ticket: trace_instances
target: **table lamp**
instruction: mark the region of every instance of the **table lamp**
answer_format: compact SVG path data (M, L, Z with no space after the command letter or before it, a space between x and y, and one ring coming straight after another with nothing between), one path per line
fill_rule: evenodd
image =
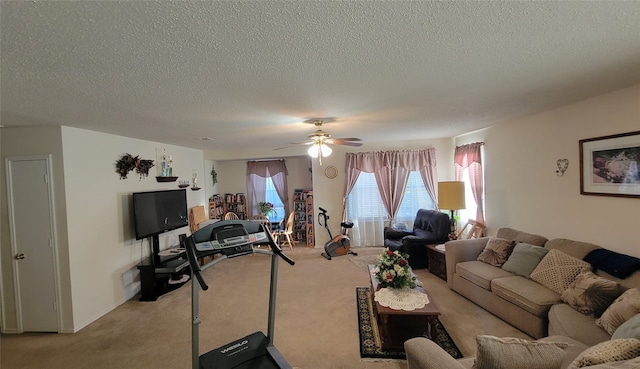
M464 209L465 207L465 197L464 182L460 181L448 181L444 182L438 182L438 209L451 210L450 223L450 230L449 239L454 241L457 237L456 232L456 222L454 215L455 210Z

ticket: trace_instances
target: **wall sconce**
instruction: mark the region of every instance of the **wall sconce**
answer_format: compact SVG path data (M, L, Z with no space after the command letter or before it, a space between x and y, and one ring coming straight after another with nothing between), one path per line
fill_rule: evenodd
M438 208L452 211L451 212L450 221L450 230L449 239L454 241L457 237L456 230L455 210L465 209L465 193L464 182L460 181L449 181L447 182L438 182Z
M568 168L569 163L568 159L558 159L557 162L557 166L558 170L556 170L557 177L558 176L563 176L565 172Z

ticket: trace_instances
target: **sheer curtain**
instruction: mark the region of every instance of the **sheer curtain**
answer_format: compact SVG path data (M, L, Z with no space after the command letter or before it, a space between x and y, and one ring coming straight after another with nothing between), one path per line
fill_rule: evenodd
M464 170L467 168L471 187L474 200L477 206L476 216L476 220L485 225L483 203L484 187L483 177L481 147L485 144L482 142L479 142L456 147L454 157L455 179L459 181L463 180Z
M419 171L429 195L437 199L434 185L437 181L435 154L435 149L431 148L424 150L346 153L346 167L347 177L343 202L343 220L349 219L355 223L351 233L354 246L379 246L384 244L383 236L384 222L387 217L393 222L397 213L403 198L410 172ZM360 194L351 200L359 203L368 201L372 203L366 206L353 204L347 205L349 197L355 187L362 172L373 173L376 182L379 199L369 192L363 199ZM382 204L385 212L379 212L372 205L378 202Z
M266 194L266 178L270 177L274 184L276 191L284 206L285 216L289 213L289 208L287 178L288 172L284 160L270 160L266 161L247 161L246 181L247 193L246 199L247 203L247 211L251 216L258 215L257 203L265 201Z

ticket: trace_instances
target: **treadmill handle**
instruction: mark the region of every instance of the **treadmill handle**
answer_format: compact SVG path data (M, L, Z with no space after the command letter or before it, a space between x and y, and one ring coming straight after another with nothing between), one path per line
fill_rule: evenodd
M283 253L282 250L279 245L275 242L271 233L268 229L266 225L262 224L262 229L263 231L267 236L269 244L273 252L277 254L278 256L291 265L295 265L295 262Z
M193 274L196 278L198 282L202 289L206 291L209 287L204 280L201 273L201 268L196 256L195 251L195 241L193 240L193 236L189 236L191 237L186 238L184 248L185 246L185 251Z

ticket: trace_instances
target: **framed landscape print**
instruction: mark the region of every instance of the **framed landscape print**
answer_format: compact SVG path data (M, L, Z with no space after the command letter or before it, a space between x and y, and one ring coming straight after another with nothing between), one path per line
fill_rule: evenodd
M640 154L640 131L579 140L581 174L580 175L580 186L581 194L586 195L633 197L640 198L640 174L639 170Z

